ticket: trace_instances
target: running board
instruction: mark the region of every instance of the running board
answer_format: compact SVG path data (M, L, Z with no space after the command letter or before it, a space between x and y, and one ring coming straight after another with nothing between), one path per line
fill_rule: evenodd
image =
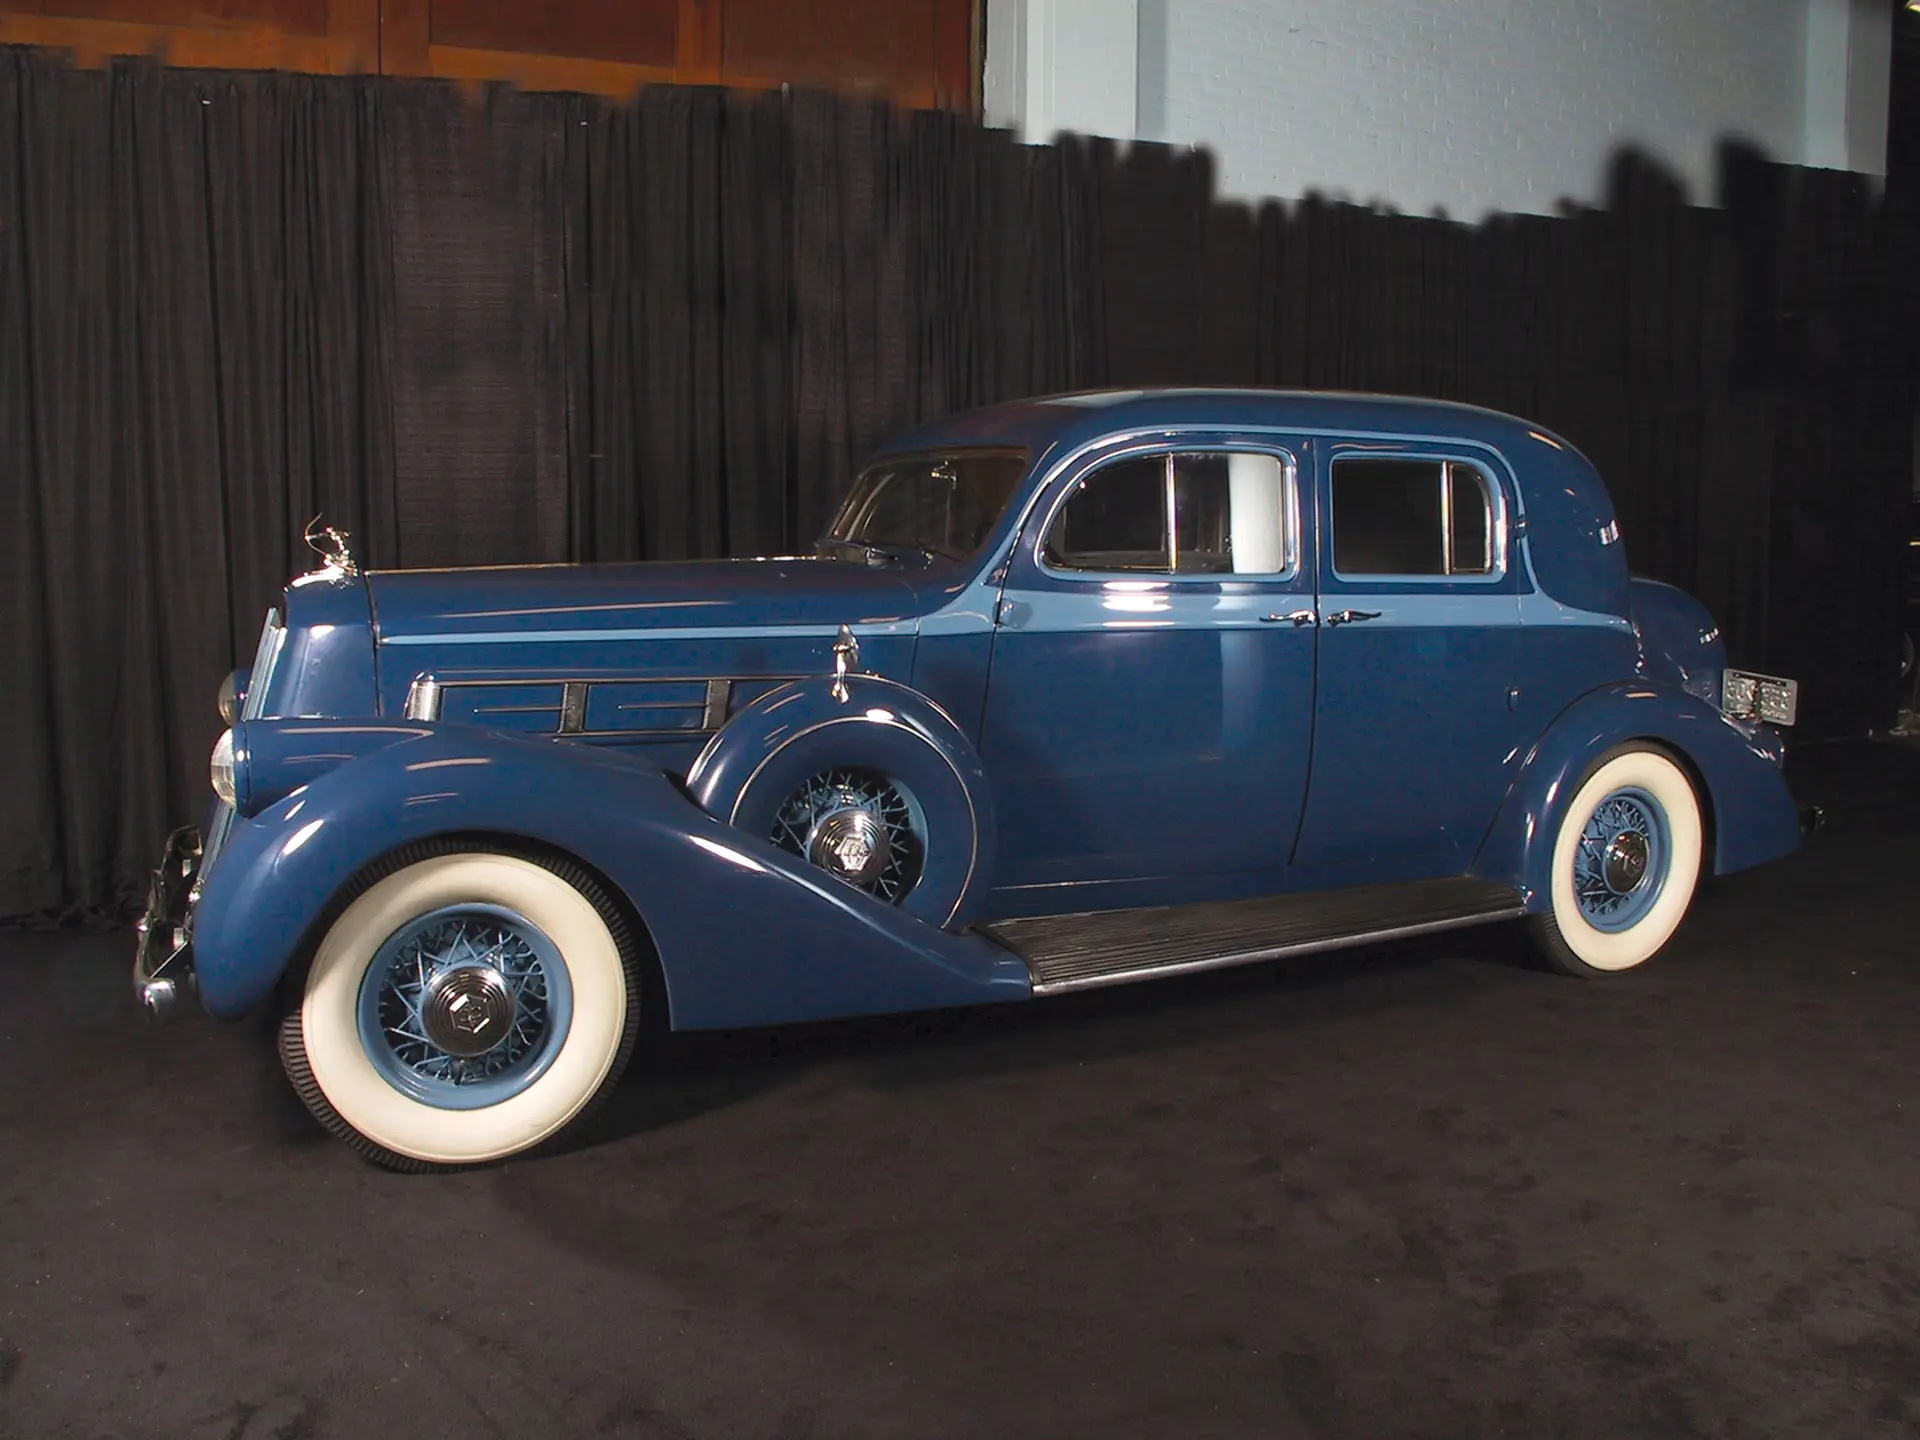
M1219 968L1457 928L1524 914L1523 900L1513 888L1473 878L1464 877L1207 903L1082 913L1000 921L984 927L987 933L1027 962L1036 996Z

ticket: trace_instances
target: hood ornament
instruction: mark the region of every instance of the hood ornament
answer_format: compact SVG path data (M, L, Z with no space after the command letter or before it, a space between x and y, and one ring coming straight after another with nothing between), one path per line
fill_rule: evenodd
M304 542L324 560L323 569L331 569L349 577L359 575L359 569L350 551L348 532L337 527L321 525L321 515L316 515L303 532Z
M834 659L834 678L831 689L832 698L843 704L849 700L849 692L846 681L850 673L857 672L860 664L860 652L858 642L849 625L842 623L839 628L838 635L832 648Z

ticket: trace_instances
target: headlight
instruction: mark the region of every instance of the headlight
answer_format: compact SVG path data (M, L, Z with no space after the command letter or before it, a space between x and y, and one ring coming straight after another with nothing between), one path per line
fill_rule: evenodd
M233 683L233 676L230 672L225 680L220 681L220 697L216 702L220 708L220 718L230 725L240 718L240 687Z
M234 805L236 801L233 732L228 728L217 740L210 759L210 779L213 790L220 799L229 805Z

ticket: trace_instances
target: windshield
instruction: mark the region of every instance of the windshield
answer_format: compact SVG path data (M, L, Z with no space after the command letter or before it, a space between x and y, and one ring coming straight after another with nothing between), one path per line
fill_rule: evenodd
M883 549L906 547L952 558L965 558L981 546L1004 511L1029 463L1025 452L976 451L889 458L864 470L827 533L826 541Z

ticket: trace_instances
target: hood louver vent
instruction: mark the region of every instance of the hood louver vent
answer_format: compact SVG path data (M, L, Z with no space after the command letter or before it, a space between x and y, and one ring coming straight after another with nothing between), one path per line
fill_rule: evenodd
M532 734L588 738L686 738L718 731L736 707L744 705L791 677L750 677L647 679L585 679L519 678L445 679L421 675L411 683L405 713L411 719L473 725Z

